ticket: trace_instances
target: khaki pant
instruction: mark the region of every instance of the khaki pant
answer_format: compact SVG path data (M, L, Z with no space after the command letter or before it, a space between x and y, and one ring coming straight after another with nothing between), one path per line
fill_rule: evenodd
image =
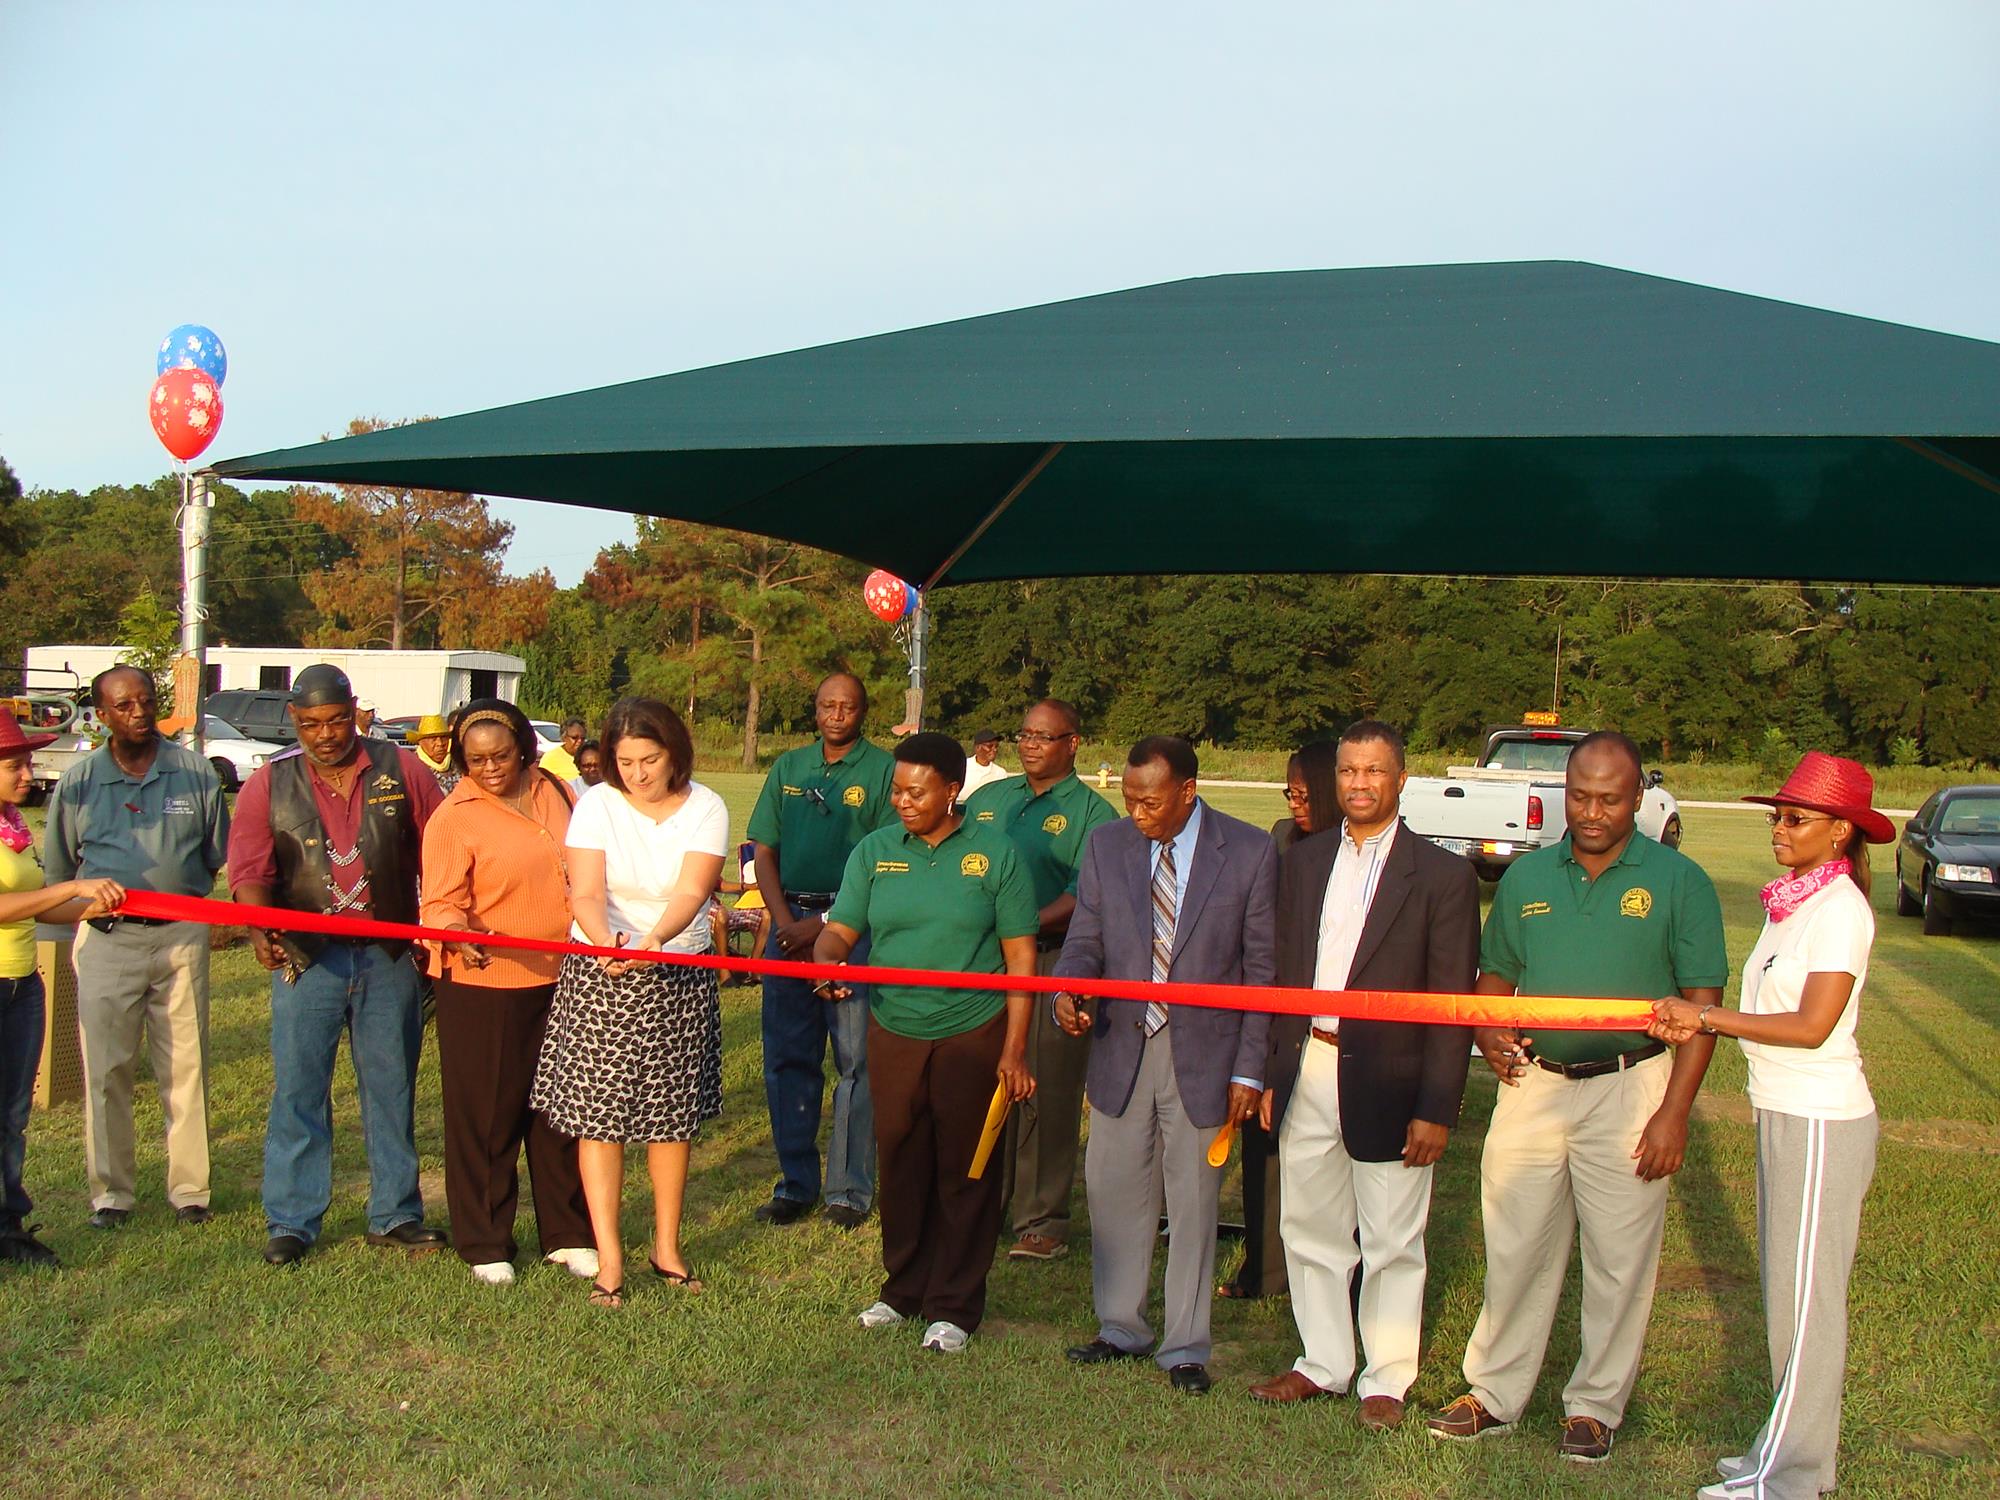
M1669 1182L1640 1180L1633 1155L1643 1128L1663 1099L1673 1060L1669 1052L1617 1073L1573 1081L1531 1065L1518 1088L1501 1087L1482 1157L1482 1201L1487 1267L1483 1307L1463 1361L1468 1386L1490 1413L1506 1422L1518 1419L1530 1400L1541 1366L1571 1253L1580 1229L1582 1258L1581 1355L1563 1392L1564 1416L1588 1415L1615 1429L1620 1424L1636 1376L1654 1292Z
M1069 1036L1052 1018L1052 996L1036 994L1033 1000L1027 1048L1029 1069L1036 1082L1036 1093L1010 1110L1003 1146L1002 1192L1014 1236L1035 1233L1064 1244L1068 1240L1091 1036ZM1037 974L1050 975L1060 949L1042 953L1038 959Z
M134 1083L141 1038L146 1039L166 1127L168 1201L174 1208L207 1204L210 1198L206 1090L210 947L208 927L190 922L148 927L125 921L108 933L81 925L73 950L85 1083L86 1166L93 1208L131 1209L135 1203Z

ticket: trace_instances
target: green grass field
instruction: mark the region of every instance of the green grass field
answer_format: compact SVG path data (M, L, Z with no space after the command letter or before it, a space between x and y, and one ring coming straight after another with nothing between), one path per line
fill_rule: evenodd
M696 1150L687 1250L709 1285L697 1298L636 1283L622 1313L589 1309L580 1281L529 1260L513 1289L478 1286L454 1256L412 1260L361 1241L366 1176L350 1077L337 1090L337 1192L322 1246L297 1270L265 1268L257 1183L269 1080L265 987L241 944L216 955L213 1027L214 1223L179 1229L161 1201L157 1107L141 1099L141 1210L122 1233L89 1231L77 1106L34 1118L27 1176L61 1274L0 1273L0 1448L10 1495L486 1493L490 1494L1098 1492L1141 1495L1622 1496L1690 1494L1761 1422L1769 1391L1754 1242L1752 1145L1740 1052L1725 1042L1702 1099L1688 1165L1676 1180L1646 1362L1612 1463L1581 1471L1554 1458L1555 1394L1576 1351L1574 1277L1534 1408L1517 1433L1472 1447L1434 1443L1415 1420L1387 1437L1360 1433L1349 1401L1272 1411L1242 1394L1247 1381L1285 1368L1297 1349L1286 1303L1216 1304L1215 1395L1177 1399L1152 1369L1076 1370L1061 1350L1092 1333L1087 1253L1045 1265L995 1267L988 1323L962 1359L921 1355L914 1330L862 1334L851 1316L876 1293L878 1236L812 1224L772 1231L750 1221L773 1178L762 1100L755 992L725 991L727 1110ZM2000 1491L2000 1448L1983 1428L2000 1388L2000 1274L1988 1235L2000 1206L2000 942L1991 930L1929 941L1891 914L1878 881L1880 933L1860 1031L1885 1129L1855 1277L1842 1496L1990 1496ZM1435 1406L1459 1390L1458 1362L1480 1301L1477 1153L1495 1086L1477 1075L1440 1176L1431 1229L1426 1351L1413 1402ZM1718 880L1738 963L1756 930L1756 888L1770 874L1763 824L1743 813L1690 815L1687 848ZM435 1055L427 1048L418 1110L427 1200L444 1217ZM1218 806L1266 824L1280 814L1275 793L1221 792ZM741 828L755 781L714 774ZM643 1245L646 1201L638 1183L628 1191L627 1244Z

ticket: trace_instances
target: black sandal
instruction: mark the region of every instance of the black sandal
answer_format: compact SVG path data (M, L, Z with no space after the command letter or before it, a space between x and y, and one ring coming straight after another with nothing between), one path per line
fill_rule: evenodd
M587 1295L587 1300L591 1306L614 1310L622 1308L624 1289L622 1285L616 1288L606 1288L599 1283L593 1282Z
M663 1267L649 1256L648 1263L653 1274L672 1285L682 1288L691 1293L698 1293L704 1290L704 1284L693 1276L692 1272L675 1272Z

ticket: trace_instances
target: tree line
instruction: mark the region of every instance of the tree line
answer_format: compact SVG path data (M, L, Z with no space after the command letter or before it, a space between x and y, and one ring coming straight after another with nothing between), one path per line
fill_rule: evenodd
M1023 704L1049 694L1077 702L1090 735L1116 742L1159 731L1244 748L1288 748L1366 715L1400 724L1418 750L1468 751L1488 725L1553 706L1570 722L1618 725L1662 760L1782 761L1795 745L1837 748L1871 763L1961 767L2000 761L1995 687L2000 592L1609 579L1539 580L1354 576L1173 576L1045 580L952 587L934 594L927 722L957 731L1011 727ZM809 729L811 686L826 669L847 667L869 686L878 735L903 717L903 640L861 606L862 563L780 541L641 516L630 541L605 548L577 586L558 589L546 571L510 578L501 567L511 530L477 496L345 487L244 492L214 484L210 639L231 644L488 648L524 656L523 704L539 716L597 718L620 693L652 693L737 740L744 765L756 764L761 734ZM27 493L0 459L0 661L18 663L30 643L115 640L139 647L170 629L179 583L178 482Z

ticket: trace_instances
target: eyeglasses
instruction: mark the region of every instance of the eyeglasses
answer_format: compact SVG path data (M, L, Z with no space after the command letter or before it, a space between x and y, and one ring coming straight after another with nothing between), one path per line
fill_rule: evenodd
M1050 734L1040 731L1022 730L1017 732L1015 739L1019 745L1045 745L1076 737L1075 732L1066 732L1059 734Z
M1284 800L1290 805L1304 805L1309 803L1309 793L1302 789L1294 789L1287 787L1283 793Z
M1767 823L1774 828L1781 826L1795 828L1808 823L1835 820L1829 815L1772 810L1766 814Z

